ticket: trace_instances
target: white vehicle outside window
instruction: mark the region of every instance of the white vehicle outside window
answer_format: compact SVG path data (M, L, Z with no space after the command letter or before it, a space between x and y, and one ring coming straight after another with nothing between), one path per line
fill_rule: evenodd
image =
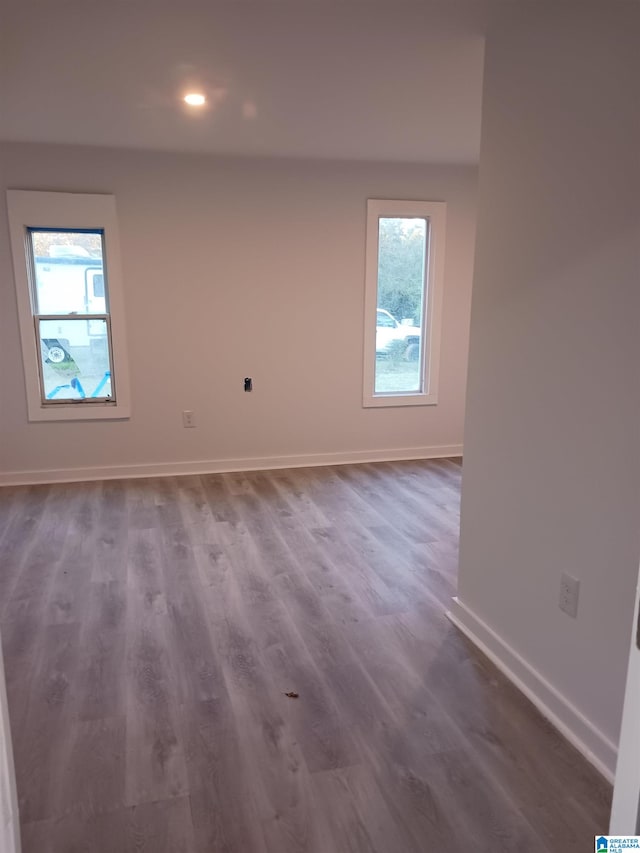
M21 191L7 191L15 279L18 302L29 420L66 420L128 417L130 409L118 238L115 204L113 196Z
M367 208L364 382L363 403L364 407L419 405L433 405L437 403L441 315L444 273L445 203L383 200L369 200Z

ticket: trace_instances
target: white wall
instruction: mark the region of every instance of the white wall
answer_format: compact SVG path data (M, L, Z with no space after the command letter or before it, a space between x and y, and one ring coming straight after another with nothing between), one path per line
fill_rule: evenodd
M282 463L281 457L325 459L400 454L407 450L452 452L462 444L477 169L466 167L235 159L69 147L6 144L0 147L0 188L14 188L115 193L120 221L134 415L129 422L27 423L4 197L0 209L0 327L3 355L0 365L0 467L4 481L86 475L69 469L100 469L104 473L208 467ZM366 197L444 200L448 203L446 266L440 402L437 406L368 410L361 407ZM198 424L195 430L182 429L181 410L194 409ZM253 376L255 391L244 394L242 377Z
M501 5L487 34L477 251L474 281L464 467L459 605L453 615L493 653L607 771L613 771L619 729L639 552L639 482L640 247L639 6L629 3L586 4L539 2ZM559 578L563 569L582 580L579 613L575 621L558 610Z
M4 853L20 853L20 832L17 795L9 714L6 690L3 656L0 642L0 850Z

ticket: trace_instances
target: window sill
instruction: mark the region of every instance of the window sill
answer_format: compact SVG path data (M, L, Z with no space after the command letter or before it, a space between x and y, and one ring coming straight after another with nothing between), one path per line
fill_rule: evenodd
M424 406L430 406L437 405L438 402L436 394L415 393L413 394L384 394L364 395L362 404L364 408L387 407Z
M62 403L50 406L29 406L28 417L29 422L76 421L129 419L131 415L130 406L109 404L89 403L73 403L67 404Z

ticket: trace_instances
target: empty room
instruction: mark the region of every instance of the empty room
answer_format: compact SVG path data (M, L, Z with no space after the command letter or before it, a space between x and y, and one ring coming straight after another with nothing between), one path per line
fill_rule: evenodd
M638 847L640 787L640 632L638 628L640 364L640 5L633 0L347 0L114 0L3 0L0 17L0 853L412 853L613 851Z

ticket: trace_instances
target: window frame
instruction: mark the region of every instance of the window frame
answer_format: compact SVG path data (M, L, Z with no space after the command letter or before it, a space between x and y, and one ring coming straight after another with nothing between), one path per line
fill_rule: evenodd
M363 398L362 407L389 407L427 405L437 405L438 399L441 331L444 282L444 262L446 227L446 202L367 199L365 268ZM375 392L376 356L376 333L378 301L379 224L381 218L425 218L428 223L422 315L423 343L421 347L420 362L422 390L413 392Z
M111 195L21 190L7 190L7 201L10 234L29 421L64 421L118 419L130 418L131 410L119 237L115 197ZM101 231L103 235L103 267L106 274L107 312L112 386L115 392L115 400L80 398L76 400L45 400L39 375L41 370L39 340L37 336L39 320L47 317L37 314L31 231L39 229ZM78 320L92 319L89 315L81 315Z

